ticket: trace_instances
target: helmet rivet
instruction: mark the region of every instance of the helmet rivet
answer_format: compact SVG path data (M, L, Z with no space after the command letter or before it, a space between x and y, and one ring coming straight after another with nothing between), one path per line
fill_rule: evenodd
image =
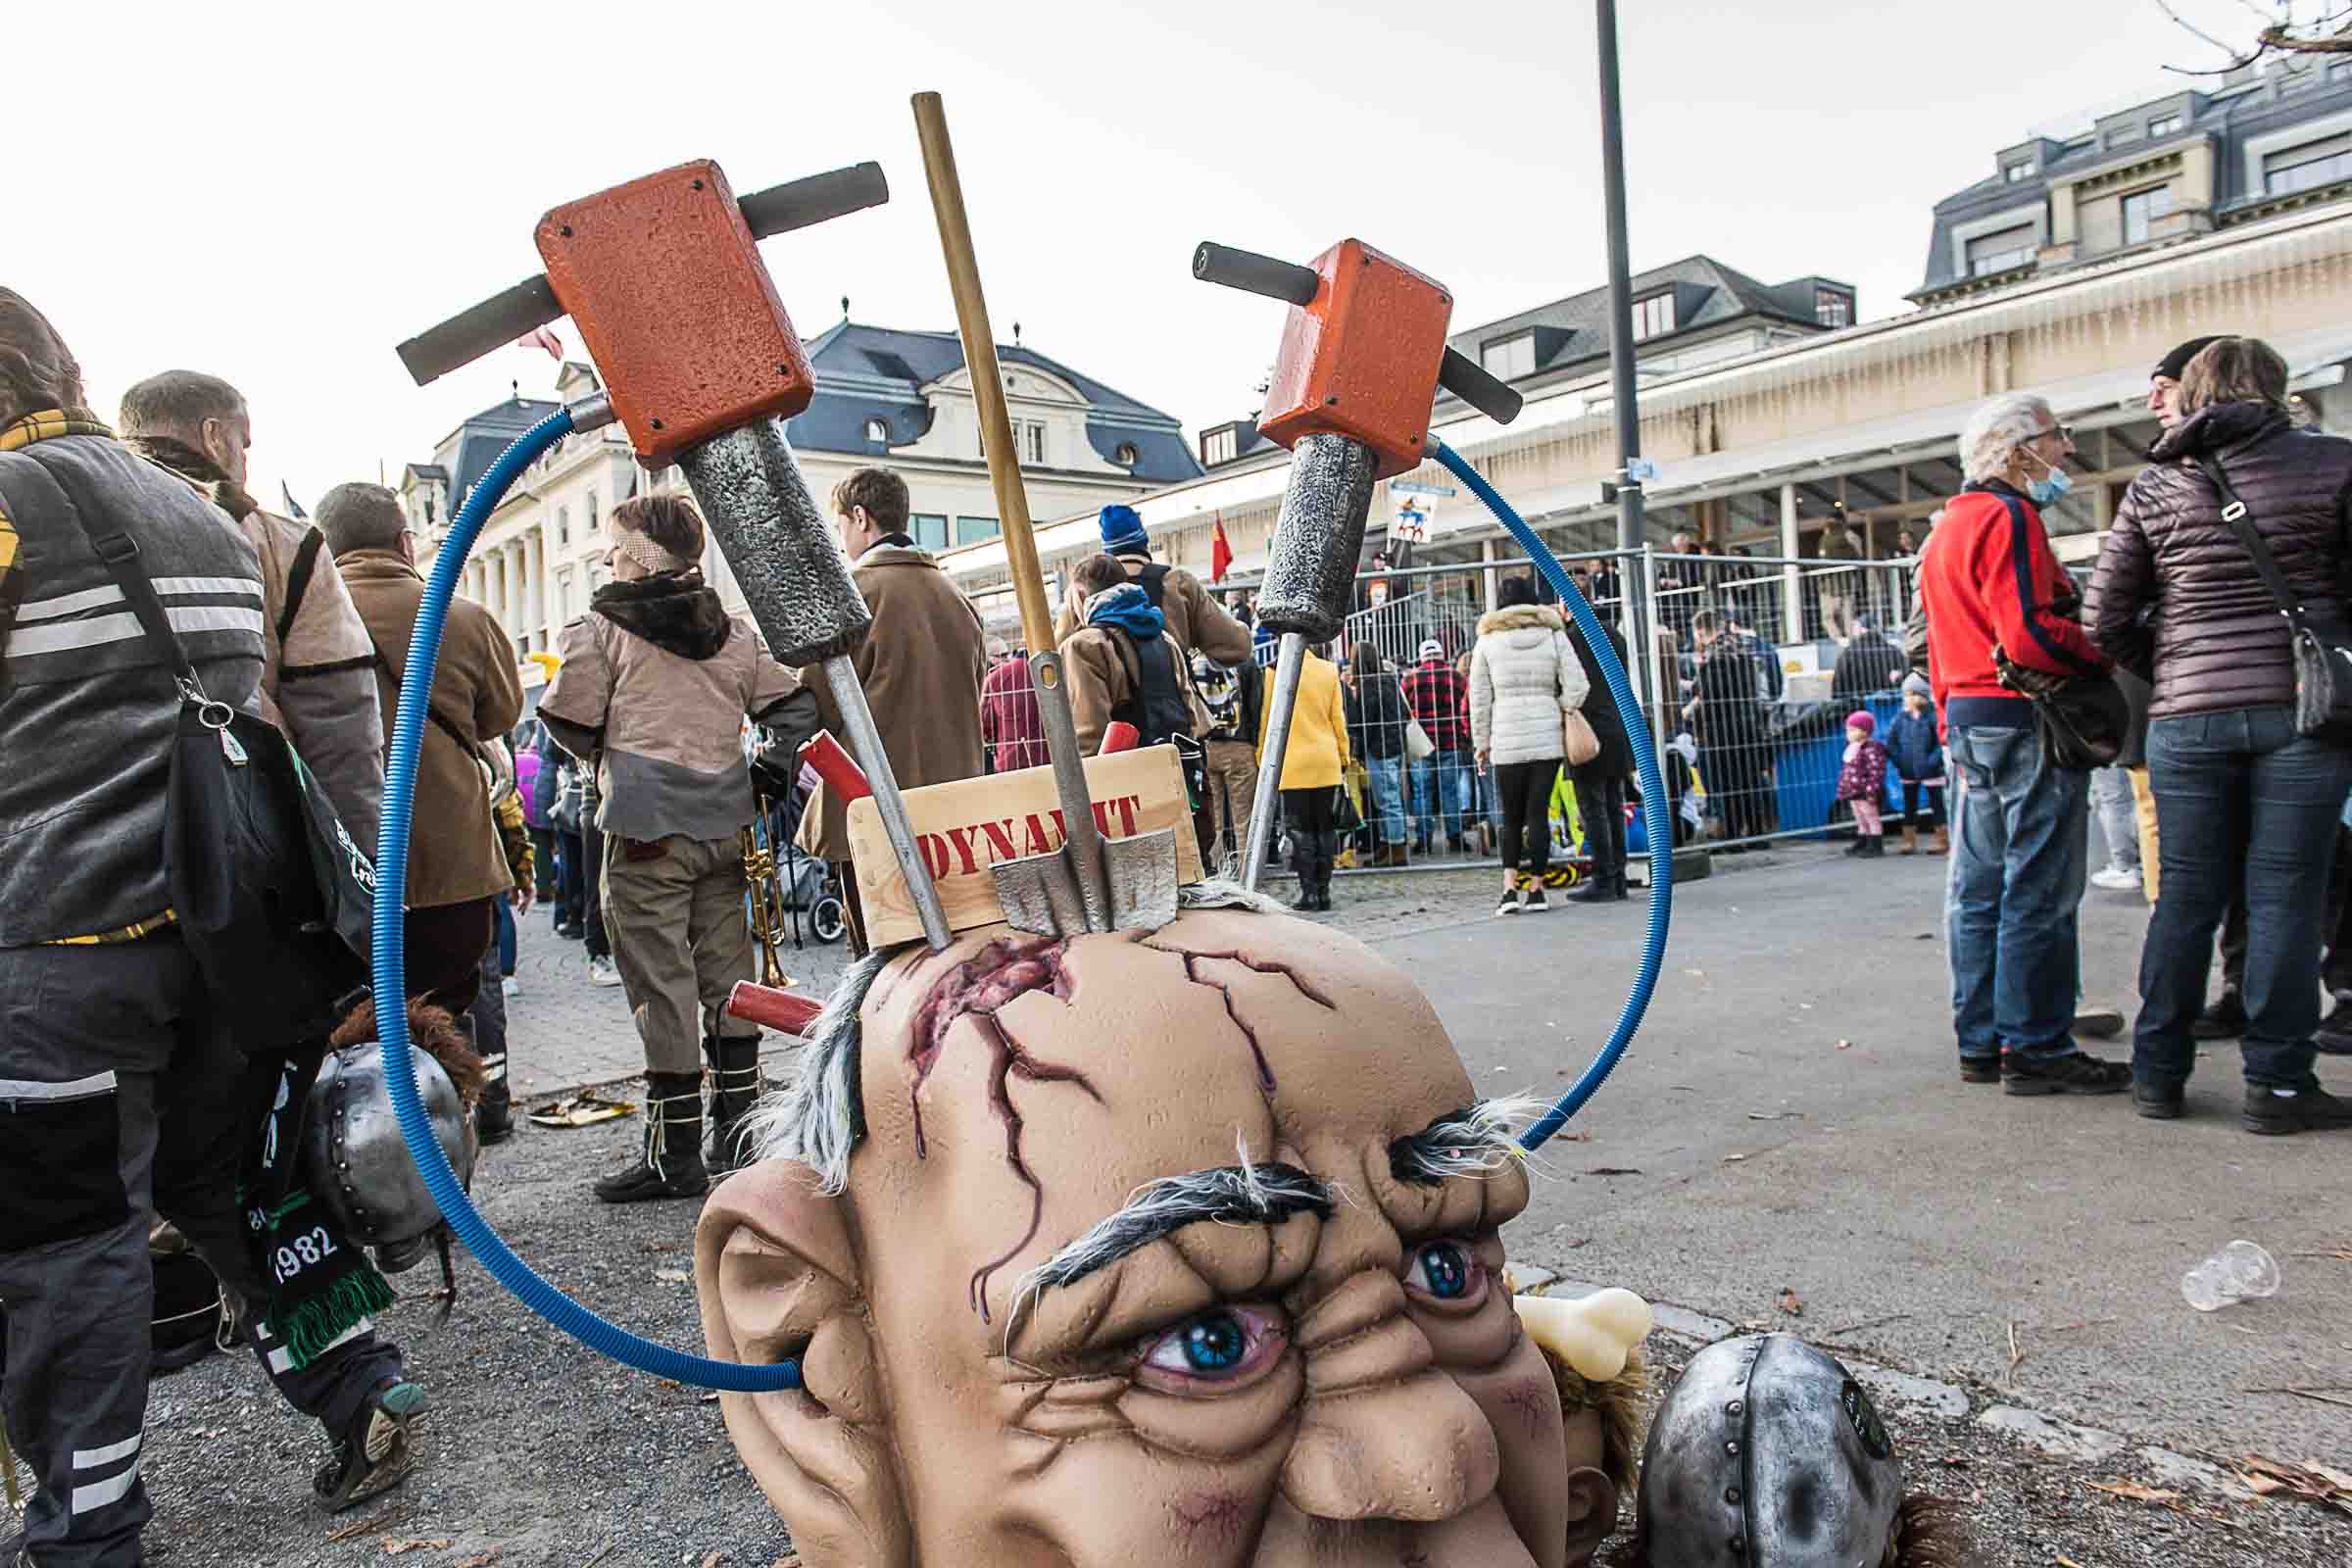
M1728 1503L1739 1504L1741 1500L1741 1491L1737 1487L1732 1487L1726 1490L1725 1498Z
M1733 1553L1744 1555L1746 1548L1746 1543L1743 1537L1733 1537L1729 1544L1729 1548Z
M1725 1444L1725 1450L1727 1454L1735 1456L1740 1452L1740 1445L1736 1440Z
M1735 1416L1741 1415L1744 1403L1740 1400L1736 1399L1729 1402L1726 1407L1727 1413Z

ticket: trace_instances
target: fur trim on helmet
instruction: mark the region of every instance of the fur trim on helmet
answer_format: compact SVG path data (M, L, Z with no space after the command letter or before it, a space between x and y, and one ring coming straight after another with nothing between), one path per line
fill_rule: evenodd
M1624 1497L1633 1497L1642 1437L1642 1407L1650 1385L1642 1348L1633 1348L1625 1369L1614 1379L1599 1384L1586 1378L1548 1348L1538 1348L1550 1370L1561 1400L1564 1417L1571 1419L1585 1410L1597 1410L1601 1418L1604 1448L1601 1469Z
M473 1051L448 1010L412 999L406 1006L411 1041L440 1064L467 1108L475 1107L487 1084L487 1068L481 1057ZM357 1007L332 1034L327 1045L336 1050L379 1039L373 998Z

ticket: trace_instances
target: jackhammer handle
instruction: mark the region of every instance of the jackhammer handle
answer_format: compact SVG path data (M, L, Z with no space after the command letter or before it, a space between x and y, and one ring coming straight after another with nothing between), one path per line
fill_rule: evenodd
M421 387L490 352L560 318L565 314L544 273L534 275L469 308L398 345L397 353L416 383Z
M421 386L563 317L565 312L544 274L537 274L403 342L397 351L416 383ZM888 202L888 182L878 163L869 162L781 184L740 198L738 205L756 240L809 225Z
M1320 276L1316 270L1203 240L1194 252L1192 268L1195 278L1280 300L1299 307L1310 304L1321 284Z
M1449 346L1442 359L1439 380L1443 388L1500 424L1511 423L1520 413L1524 402L1523 395L1486 370L1476 362Z
M889 187L880 164L869 162L788 182L742 197L738 204L756 240L814 224L889 202Z

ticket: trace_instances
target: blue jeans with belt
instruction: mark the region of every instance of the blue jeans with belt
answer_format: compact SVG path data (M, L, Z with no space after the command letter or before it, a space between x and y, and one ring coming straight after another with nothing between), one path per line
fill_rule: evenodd
M1947 748L1956 794L1951 807L1953 842L1946 892L1947 946L1952 973L1954 1026L1962 1058L1992 1062L2006 1050L2023 1057L2061 1057L2076 1050L2070 1035L2080 980L2077 910L2084 889L2087 814L2086 774L2054 766L2032 724L1949 726Z
M2148 734L2149 771L2158 813L2159 900L2145 939L2139 980L2142 1002L2134 1032L2133 1075L2141 1082L2168 1088L2185 1083L2195 1064L2190 1024L2204 1004L2216 926L2242 888L2248 925L2243 997L2249 1019L2240 1045L2247 1085L2296 1090L2314 1085L2312 1035L2320 1020L2319 975L2334 829L2352 782L2352 751L2298 735L2288 707L2265 706L2153 719Z

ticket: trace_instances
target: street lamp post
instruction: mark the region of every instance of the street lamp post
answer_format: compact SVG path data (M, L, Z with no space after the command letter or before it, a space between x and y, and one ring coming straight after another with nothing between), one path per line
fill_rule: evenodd
M1609 271L1613 411L1620 460L1615 479L1618 514L1618 548L1626 553L1642 548L1645 539L1643 495L1641 480L1636 348L1633 331L1619 66L1615 0L1595 0L1598 39L1599 93ZM1648 628L1651 606L1645 594L1626 594L1628 642L1639 654L1632 666L1646 676L1653 670ZM1661 710L1661 699L1652 680L1644 680L1644 697L1655 713ZM1620 557L1620 581L1630 581L1636 560L1630 555Z

